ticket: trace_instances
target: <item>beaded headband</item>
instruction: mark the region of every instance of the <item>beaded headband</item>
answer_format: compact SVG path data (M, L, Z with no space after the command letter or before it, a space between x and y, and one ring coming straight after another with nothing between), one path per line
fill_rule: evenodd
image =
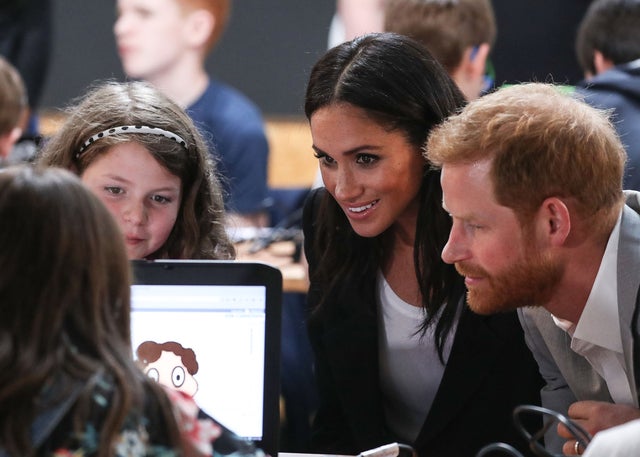
M85 150L93 143L102 138L118 134L129 133L140 133L145 134L160 135L173 140L186 149L187 148L186 143L183 138L172 132L165 130L159 128L141 125L130 125L126 126L113 127L95 134L86 141L85 141L76 155L76 159L80 157Z

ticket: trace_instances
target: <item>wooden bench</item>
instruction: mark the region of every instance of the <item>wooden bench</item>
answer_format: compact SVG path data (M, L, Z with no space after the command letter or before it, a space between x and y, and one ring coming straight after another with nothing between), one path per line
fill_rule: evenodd
M310 187L314 182L318 169L318 160L314 157L312 147L312 139L307 119L291 118L266 118L266 132L270 147L270 155L268 167L268 181L271 188Z

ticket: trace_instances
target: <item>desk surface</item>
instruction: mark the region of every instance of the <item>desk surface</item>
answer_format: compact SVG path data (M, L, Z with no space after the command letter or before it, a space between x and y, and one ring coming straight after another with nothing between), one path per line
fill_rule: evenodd
M263 262L274 266L281 270L283 278L283 292L298 292L303 293L307 292L309 284L306 264L302 263L297 263L293 261L293 256L295 248L294 243L289 241L274 242L266 249L251 254L248 252L251 246L251 242L242 242L236 244L237 260Z

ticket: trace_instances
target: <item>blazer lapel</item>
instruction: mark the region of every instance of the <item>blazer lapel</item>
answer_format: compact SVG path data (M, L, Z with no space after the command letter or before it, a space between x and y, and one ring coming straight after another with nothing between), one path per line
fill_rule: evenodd
M630 329L631 337L623 331L622 339L625 361L628 366L635 367L634 384L638 387L638 367L634 358L638 358L639 354L634 354L634 340L638 340L638 324L633 319L638 316L636 312L640 282L640 216L631 207L625 206L622 217L618 250L617 276L618 280L618 301L620 325L622 329ZM628 203L637 205L637 194L632 194L635 198L630 198ZM636 406L638 401L636 389Z
M355 444L365 450L373 442L378 442L389 434L385 429L384 415L379 384L377 340L377 325L375 316L353 316L349 319L341 322L334 322L330 331L324 336L323 340L336 384L335 388L341 398L347 418L355 434Z
M465 306L462 311L451 353L438 391L422 429L416 440L417 443L427 441L438 435L451 419L461 413L461 409L468 399L475 391L496 361L498 341L496 337L488 328L485 320L492 317L476 315Z

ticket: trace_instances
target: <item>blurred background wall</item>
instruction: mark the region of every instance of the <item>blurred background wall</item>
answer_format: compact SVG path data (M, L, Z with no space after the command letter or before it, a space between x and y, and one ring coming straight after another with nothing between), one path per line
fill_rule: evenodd
M326 49L328 29L336 2L329 0L234 0L230 22L222 39L208 60L208 68L214 76L235 86L256 102L266 115L302 115L302 102L307 78L312 65ZM112 28L115 17L115 2L111 0L53 0L53 37L51 62L41 105L43 109L62 107L81 94L90 83L96 80L108 78L122 79L123 75L115 47Z
M223 38L209 58L208 67L212 75L238 88L256 102L266 116L301 116L304 91L310 68L326 49L328 30L335 7L335 0L233 0L231 19ZM497 42L491 56L496 72L497 84L533 80L574 84L581 76L574 52L574 41L578 23L591 0L493 0L498 26ZM112 29L115 16L115 2L111 0L53 0L53 47L49 72L41 105L43 109L61 107L80 94L93 80L108 78L122 79L123 75L116 52Z

